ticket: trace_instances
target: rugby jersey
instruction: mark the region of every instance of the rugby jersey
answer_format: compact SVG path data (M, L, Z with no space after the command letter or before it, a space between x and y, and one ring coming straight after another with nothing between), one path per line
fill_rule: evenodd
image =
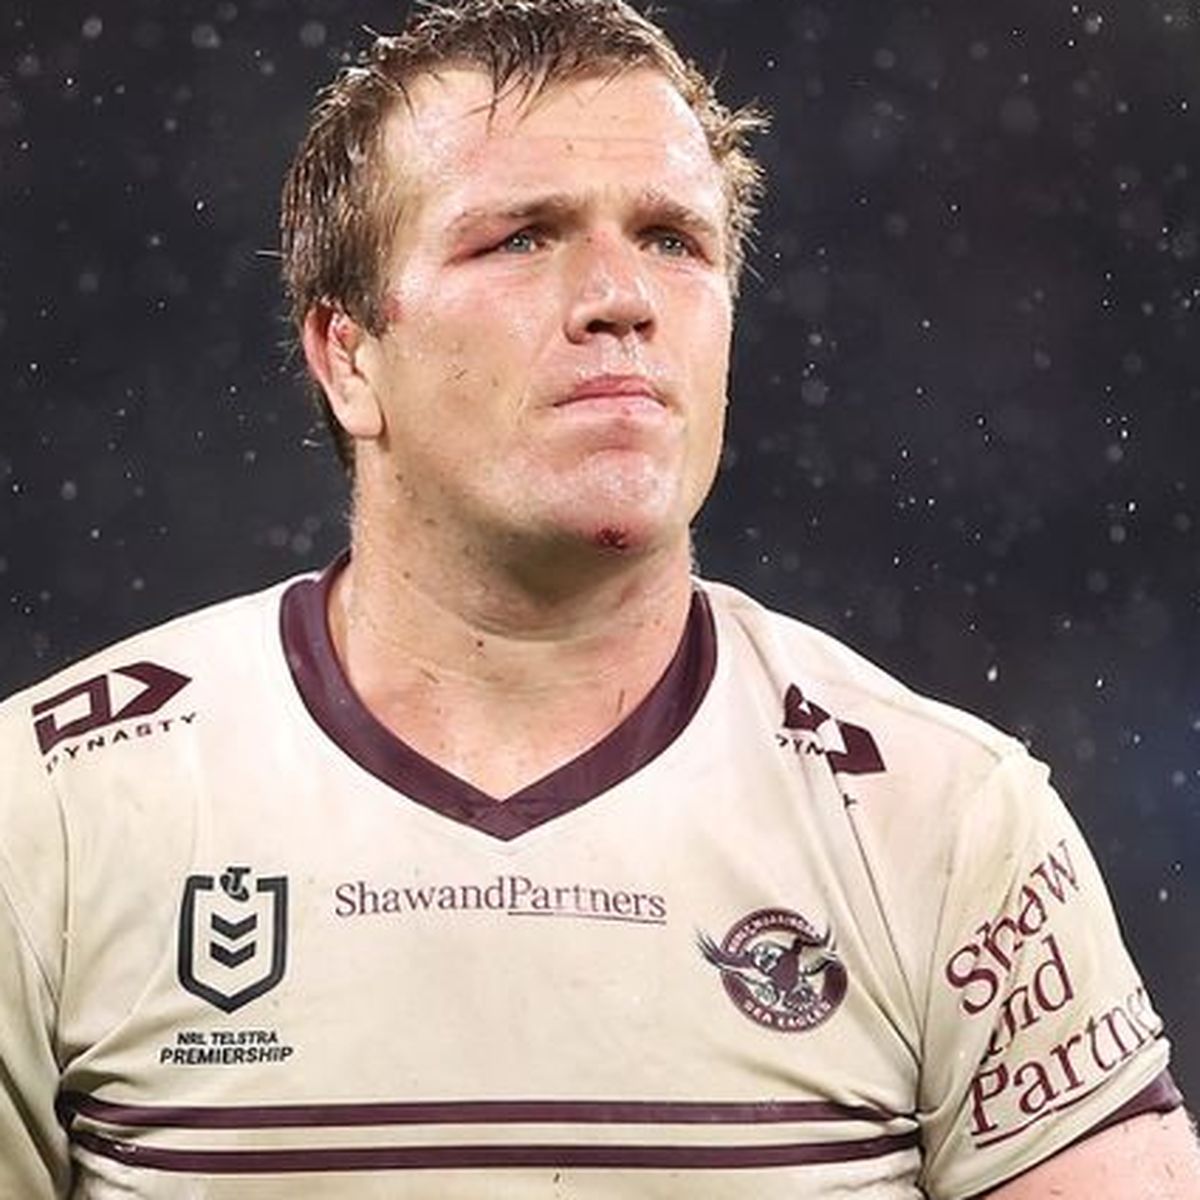
M1109 1121L1178 1104L1161 1024L1124 947L1101 876L1068 813L1022 745L975 719L910 691L833 639L721 585L698 580L680 649L648 698L598 745L510 798L492 799L395 739L363 706L340 669L326 626L326 601L338 565L192 614L124 641L13 697L0 708L0 1175L0 1196L99 1198L551 1200L607 1198L971 1197L999 1185Z

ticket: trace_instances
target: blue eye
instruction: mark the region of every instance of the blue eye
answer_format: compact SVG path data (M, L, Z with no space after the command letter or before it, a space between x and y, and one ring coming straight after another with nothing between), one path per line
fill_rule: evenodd
M690 241L681 235L668 231L653 231L650 236L651 244L662 254L669 257L688 257L694 252Z
M539 248L540 240L535 230L531 229L520 229L507 237L496 247L500 252L512 254L528 254Z

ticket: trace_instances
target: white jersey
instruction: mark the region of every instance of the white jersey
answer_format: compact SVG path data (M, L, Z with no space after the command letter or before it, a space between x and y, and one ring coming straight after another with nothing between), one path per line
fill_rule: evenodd
M325 625L330 571L185 617L124 642L7 701L0 718L0 1196L46 1198L568 1200L625 1198L970 1197L993 1188L1111 1120L1177 1104L1160 1023L1124 950L1101 878L1075 826L1022 746L976 720L912 693L834 641L721 585L699 583L680 651L648 699L598 746L502 803L486 796L401 744L368 713L342 676Z

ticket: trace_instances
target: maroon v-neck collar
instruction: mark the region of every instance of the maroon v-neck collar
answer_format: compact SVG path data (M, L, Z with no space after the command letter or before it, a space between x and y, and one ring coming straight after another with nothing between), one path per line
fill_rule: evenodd
M319 726L360 766L409 798L446 817L506 841L581 806L639 770L666 749L686 727L705 696L716 666L715 628L707 600L699 589L694 591L685 630L671 663L648 695L612 732L573 760L501 802L434 763L391 733L372 715L350 685L337 658L328 629L327 606L332 583L349 558L344 554L319 577L299 581L287 589L281 601L281 635L291 673L307 709Z

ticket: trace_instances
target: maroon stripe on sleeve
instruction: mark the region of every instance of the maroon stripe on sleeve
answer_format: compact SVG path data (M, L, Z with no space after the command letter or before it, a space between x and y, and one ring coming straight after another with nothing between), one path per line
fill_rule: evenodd
M1108 1127L1140 1114L1151 1112L1167 1112L1182 1104L1183 1100L1168 1071L1163 1071L1154 1081L1127 1102L1100 1120L1068 1145L1076 1144ZM1059 1104L1050 1105L1021 1125L977 1143L980 1148L986 1148L1019 1137L1030 1129L1056 1114L1077 1106L1103 1089L1106 1083L1102 1080L1086 1091L1074 1095Z
M686 1125L720 1125L847 1121L886 1123L899 1115L864 1106L847 1106L815 1101L710 1102L696 1101L656 1101L634 1102L527 1100L502 1101L440 1101L363 1104L308 1104L251 1106L159 1106L112 1103L81 1093L66 1093L60 1105L68 1114L77 1114L100 1122L131 1127L217 1129L348 1127L352 1126L478 1124L503 1125L535 1123L627 1125L673 1124Z
M259 1150L193 1150L150 1147L112 1140L79 1130L71 1137L82 1148L127 1165L166 1171L216 1175L374 1171L383 1170L537 1168L733 1169L785 1167L873 1158L913 1148L918 1144L917 1132L849 1141L780 1145L710 1146L651 1145L478 1145L311 1148Z
M1103 1118L1081 1135L1027 1169L1031 1170L1071 1147L1079 1145L1097 1133L1137 1116L1152 1113L1166 1114L1183 1105L1183 1098L1168 1070L1164 1070L1149 1084L1129 1100ZM995 1139L980 1146L991 1145L1010 1136L1026 1132L1036 1121L1031 1121L1005 1137ZM986 1193L976 1193L968 1200L982 1200L992 1192L990 1188ZM1007 1183L1027 1172L1023 1171L1001 1182ZM1097 1089L1093 1088L1079 1099L1085 1099L1094 1094Z
M1168 1070L1164 1070L1148 1085L1128 1101L1102 1120L1083 1136L1086 1137L1136 1116L1148 1113L1167 1113L1183 1105L1183 1097Z

